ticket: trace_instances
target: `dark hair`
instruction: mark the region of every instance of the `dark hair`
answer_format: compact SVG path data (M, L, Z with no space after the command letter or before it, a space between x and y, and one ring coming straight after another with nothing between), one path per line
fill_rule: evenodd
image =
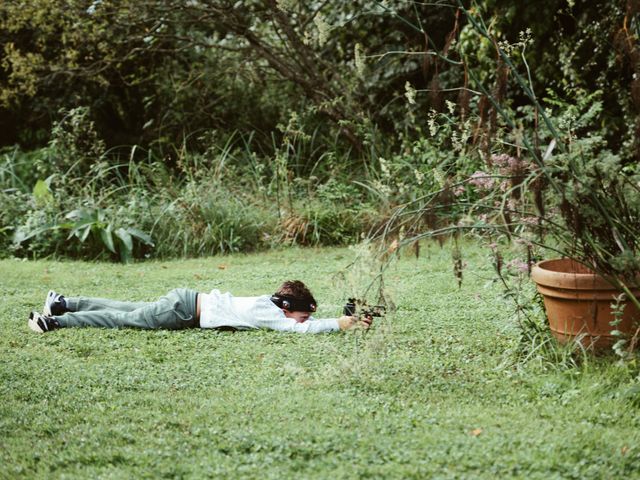
M295 303L303 303L307 305L313 305L313 309L311 311L315 310L317 303L311 292L303 282L298 280L294 280L292 281L285 281L275 293L275 296L288 298L295 301Z

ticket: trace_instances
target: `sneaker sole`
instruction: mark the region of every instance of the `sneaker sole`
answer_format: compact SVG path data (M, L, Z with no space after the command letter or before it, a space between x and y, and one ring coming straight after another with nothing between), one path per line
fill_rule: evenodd
M28 325L31 330L37 333L45 333L43 329L38 325L37 321L36 314L35 312L31 312L29 316L29 318Z
M47 295L43 308L43 315L48 316L52 316L51 308L49 300L50 300L51 295L56 293L52 290L50 290Z
M49 290L49 293L47 293L47 298L44 302L44 306L42 308L42 314L46 317L51 317L53 316L53 312L51 311L51 307L55 302L52 300L57 297L55 296L60 296L54 291L56 290Z

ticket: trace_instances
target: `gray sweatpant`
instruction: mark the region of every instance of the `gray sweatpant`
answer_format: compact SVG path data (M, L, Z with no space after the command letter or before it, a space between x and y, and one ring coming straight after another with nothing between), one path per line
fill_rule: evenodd
M150 329L180 329L197 327L198 323L196 319L196 307L197 291L181 288L172 290L155 302L125 302L100 298L74 297L65 298L69 312L55 317L62 327L80 327L87 326L112 328L127 327Z

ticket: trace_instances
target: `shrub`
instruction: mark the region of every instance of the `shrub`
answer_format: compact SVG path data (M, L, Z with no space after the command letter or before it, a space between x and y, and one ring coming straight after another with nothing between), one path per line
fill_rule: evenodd
M357 242L372 226L376 215L372 209L362 205L358 206L345 206L338 203L328 203L315 200L303 203L299 202L294 210L286 211L280 221L276 235L277 242L282 242L286 244L311 245L344 245Z
M136 210L137 222L145 231L149 231L157 246L153 254L160 257L193 256L253 250L259 248L263 243L265 234L271 231L273 227L270 223L268 210L253 202L250 197L240 197L222 187L203 183L190 183L178 189L179 193L169 197L163 192L153 198L150 210Z

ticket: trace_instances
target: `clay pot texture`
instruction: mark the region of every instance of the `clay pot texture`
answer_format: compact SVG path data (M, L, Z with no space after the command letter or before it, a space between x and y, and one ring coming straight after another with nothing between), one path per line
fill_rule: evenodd
M550 328L556 339L562 344L578 339L586 348L601 349L609 347L618 339L610 334L615 329L632 335L638 327L640 313L633 303L627 302L624 309L621 323L614 327L610 324L615 319L610 306L621 292L604 278L579 263L569 259L544 260L533 267L531 277L536 282L538 291L542 294ZM638 298L640 289L633 289L633 293Z

